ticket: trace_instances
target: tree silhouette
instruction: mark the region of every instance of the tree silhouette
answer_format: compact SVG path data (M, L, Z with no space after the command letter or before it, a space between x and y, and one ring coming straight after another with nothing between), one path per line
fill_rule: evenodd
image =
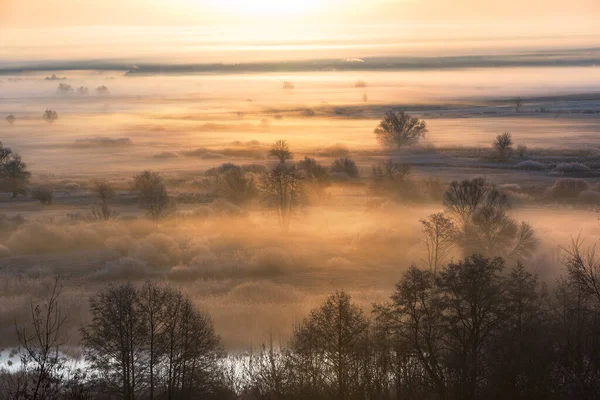
M287 160L292 159L292 153L289 149L288 143L284 140L277 140L272 146L269 151L269 155L277 158L282 165Z
M419 119L411 116L403 111L396 112L388 111L383 119L375 130L376 137L383 146L390 147L398 147L411 146L417 144L422 137L427 133L427 129L425 121Z

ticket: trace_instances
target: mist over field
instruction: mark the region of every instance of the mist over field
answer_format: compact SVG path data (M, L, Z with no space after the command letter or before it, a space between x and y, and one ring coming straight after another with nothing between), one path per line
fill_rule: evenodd
M327 0L328 9L339 6L341 22L328 23L330 12L317 2L225 2L229 6L180 0L180 13L158 0L142 12L136 0L88 5L74 4L59 15L36 0L0 7L0 399L365 399L596 398L600 395L599 320L600 312L600 260L593 251L600 237L600 55L597 4L579 0L557 28L559 4L550 1L544 11L524 10L534 25L490 5L465 13L463 24L444 20L456 12L435 0L427 2L439 12L400 25L385 14L421 15L419 2L378 1L366 6L350 0ZM206 25L190 26L187 15L202 10ZM241 24L226 25L226 17L250 19ZM114 27L104 12L119 9Z

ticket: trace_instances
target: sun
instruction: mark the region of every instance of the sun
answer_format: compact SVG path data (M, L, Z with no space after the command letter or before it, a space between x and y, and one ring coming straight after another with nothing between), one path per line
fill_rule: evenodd
M317 11L323 4L324 0L211 0L211 6L215 11L224 12L231 12L232 14L254 16L290 16L301 15L310 12Z

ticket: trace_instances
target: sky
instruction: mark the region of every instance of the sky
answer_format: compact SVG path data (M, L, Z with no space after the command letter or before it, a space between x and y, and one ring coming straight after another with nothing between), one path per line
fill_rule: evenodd
M437 51L449 53L496 52L508 49L596 47L600 44L600 0L368 0L0 0L0 60L24 60L118 58L124 54L144 58L167 56L177 58L200 57L210 61L244 61L252 58L266 60L274 58L281 44L299 46L282 52L285 57L308 58L311 46L318 45L325 55L331 49L337 56L354 57L395 54L431 54ZM264 52L259 46L268 46Z

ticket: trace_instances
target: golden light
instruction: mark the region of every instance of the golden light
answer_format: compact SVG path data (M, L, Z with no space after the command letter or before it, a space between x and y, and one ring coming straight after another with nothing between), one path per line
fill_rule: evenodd
M325 0L210 0L210 5L216 12L224 12L239 16L240 14L257 17L264 16L299 16L307 13L317 11L329 2Z

